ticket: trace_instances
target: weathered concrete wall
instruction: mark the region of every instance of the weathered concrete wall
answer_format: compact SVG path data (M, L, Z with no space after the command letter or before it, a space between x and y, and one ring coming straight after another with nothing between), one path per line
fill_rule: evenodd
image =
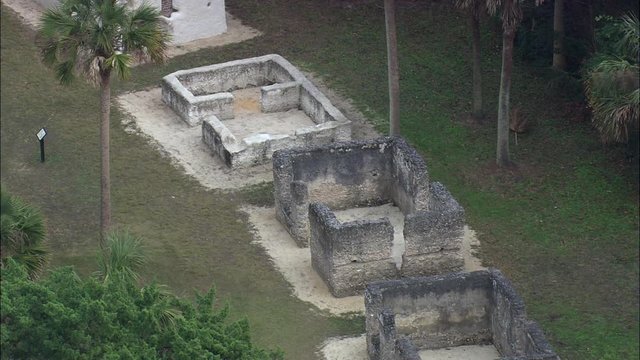
M325 204L315 203L309 206L309 216L311 232L311 240L310 245L312 266L316 271L326 282L332 294L337 297L341 297L361 294L367 283L372 280L391 279L395 277L397 272L395 264L390 260L393 241L393 228L388 219L383 219L371 221L358 221L343 223L339 223L332 211Z
M429 203L429 176L426 165L418 153L405 142L395 144L392 149L392 177L395 181L389 190L394 201L405 215L426 209Z
M435 182L430 184L430 195L422 195L429 200L425 210L419 211L406 215L404 227L405 250L402 263L402 275L408 277L440 274L462 270L464 263L462 252L462 238L464 234L465 215L464 210L441 183Z
M464 211L442 184L437 183L429 184L426 166L417 153L400 138L382 138L370 141L338 143L323 147L291 149L275 153L273 160L276 215L301 248L310 245L312 264L326 283L334 296L338 297L359 294L367 282L404 276L429 275L458 271L463 268L462 241L464 222ZM405 215L404 234L405 249L399 269L392 256L394 230L387 218L372 221L364 220L342 223L337 221L332 210L384 204L390 202L395 203Z
M365 293L367 348L369 358L373 360L384 359L401 359L397 345L404 341L410 341L417 349L432 349L463 345L493 343L505 359L558 359L536 324L527 320L523 304L509 282L498 270L492 269L468 273L454 273L445 275L378 282L367 285Z
M267 86L263 86L261 89L261 109L263 113L286 111L292 109L297 109L300 103L300 84L296 82L287 82L285 83L279 83Z
M375 140L359 142L347 142L312 148L311 147L288 150L276 153L273 160L276 215L281 222L300 246L308 246L310 236L309 232L308 207L310 203L321 202L334 209L343 209L352 207L378 205L395 200L391 189L395 186L393 172L393 148L397 146L414 151L401 139L381 138Z
M268 55L260 57L237 60L224 63L177 71L164 77L162 81L162 89L163 101L169 105L184 121L191 125L199 125L203 117L210 115L215 115L220 118L233 118L233 112L230 117L222 116L212 108L198 109L203 104L201 100L209 98L218 94L233 98L230 92L234 90L255 86L261 86L294 81L291 71L298 71L283 58L277 55Z

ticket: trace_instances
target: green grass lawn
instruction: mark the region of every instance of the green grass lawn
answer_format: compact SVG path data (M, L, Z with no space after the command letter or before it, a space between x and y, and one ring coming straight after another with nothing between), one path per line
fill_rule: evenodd
M515 63L512 100L536 125L510 148L519 168L513 171L497 171L493 165L495 146L495 114L500 64L500 44L492 28L484 28L483 43L484 88L488 119L485 125L470 125L463 119L470 108L471 67L467 60L469 36L465 17L449 9L418 2L402 2L398 14L401 79L401 118L403 135L425 155L432 179L443 182L466 209L469 225L479 232L483 264L500 268L514 283L527 305L531 317L540 323L559 354L566 359L638 359L638 187L619 148L604 148L588 123L574 123L564 115L562 93L548 85L555 78L546 70ZM145 237L151 261L144 276L168 284L177 294L188 295L193 288L204 289L215 283L222 298L231 302L235 316L247 315L259 344L283 347L291 359L307 358L325 337L363 332L362 318L349 319L330 317L291 296L289 287L258 246L252 245L247 222L236 210L244 202L269 203L269 185L232 193L208 191L186 176L141 137L125 133L120 122L123 115L114 106L112 128L112 190L115 223ZM33 37L3 7L1 35L1 166L3 187L40 207L47 218L52 265L73 264L85 275L95 270L99 216L98 91L79 81L72 87L57 86L52 72L40 64ZM288 1L235 0L227 2L228 10L266 35L240 44L199 51L173 59L163 66L140 66L128 83L115 83L115 94L158 85L161 77L175 70L277 52L304 70L312 71L353 101L385 133L387 125L386 60L382 3L354 2L352 6L327 5L341 2L302 0L292 7ZM48 126L47 163L40 164L35 134L41 126Z

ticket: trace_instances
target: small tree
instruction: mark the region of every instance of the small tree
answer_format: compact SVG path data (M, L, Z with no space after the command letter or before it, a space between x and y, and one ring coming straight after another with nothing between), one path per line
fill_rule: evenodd
M502 64L498 105L497 136L496 161L497 165L501 167L509 166L512 164L509 152L509 126L511 78L512 77L514 41L518 25L519 25L522 18L522 11L519 3L524 0L487 0L487 6L490 13L495 14L500 6L502 7L501 17L503 30L502 43ZM544 1L542 0L535 0L536 6Z
M0 273L1 288L0 345L2 349L2 358L19 359L191 359L280 360L284 358L282 352L265 350L257 347L252 343L247 320L229 321L229 306L215 306L215 293L213 289L204 295L196 294L195 304L176 297L155 284L139 287L131 276L120 276L126 266L112 267L108 278L103 277L82 279L69 267L54 269L50 275L38 282L30 280L23 266L10 259ZM108 263L119 263L116 259Z
M100 246L104 247L104 242L111 223L110 188L110 136L109 131L110 121L110 82L113 71L125 80L129 75L135 57L140 60L149 59L158 62L163 61L169 36L162 26L158 10L146 4L132 10L115 0L63 0L57 8L46 10L41 19L42 25L39 32L43 40L41 45L42 57L45 64L54 67L58 80L64 84L69 84L77 73L92 83L101 86L101 114L100 129L101 159L101 229Z
M127 231L120 231L118 232L110 232L107 237L106 249L98 254L98 263L99 269L97 275L104 281L108 281L114 277L119 277L123 281L134 282L139 280L138 272L146 262L146 258L143 251L141 239L131 234Z
M7 193L0 189L0 264L3 268L8 259L12 259L25 267L26 271L31 278L35 278L45 268L48 253L43 244L45 237L45 230L43 217L37 209L25 203L18 198L7 194Z

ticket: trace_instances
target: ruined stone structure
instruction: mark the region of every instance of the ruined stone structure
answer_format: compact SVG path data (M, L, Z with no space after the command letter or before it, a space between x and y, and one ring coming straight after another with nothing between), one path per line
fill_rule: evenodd
M498 270L490 269L468 273L453 273L445 275L376 282L368 285L365 292L367 350L370 360L419 360L418 350L468 345L493 344L504 360L555 360L559 359L545 338L537 323L527 319L524 304L507 279Z
M350 140L350 123L342 113L308 80L291 64L279 55L267 55L259 57L234 61L186 70L178 71L164 77L162 83L162 99L188 124L192 126L202 124L203 140L213 152L222 158L229 167L239 167L255 165L268 161L275 150L299 146L320 145L338 141ZM238 140L223 121L234 118L234 96L230 91L260 86L260 106L263 113L283 112L293 109L301 109L310 120L311 125L296 129L293 134L278 134L256 133Z
M273 159L276 216L301 247L310 246L312 265L327 284L333 295L337 297L360 294L368 282L405 276L429 275L461 270L463 265L461 250L465 212L441 183L429 183L425 162L402 138L381 138L373 141L339 143L320 147L285 150L276 152ZM400 265L391 260L394 243L394 228L387 218L339 222L334 215L335 210L383 204L390 202L397 206L404 216L404 251Z

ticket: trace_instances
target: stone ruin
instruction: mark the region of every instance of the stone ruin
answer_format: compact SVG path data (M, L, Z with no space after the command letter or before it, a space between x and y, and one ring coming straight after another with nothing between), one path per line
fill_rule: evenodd
M327 284L332 294L337 297L361 294L368 282L405 276L431 275L462 270L464 262L461 251L464 222L464 211L442 184L435 182L430 184L425 162L402 138L381 138L363 142L345 142L320 147L283 150L275 153L273 159L276 216L300 247L310 246L312 266ZM341 222L337 218L341 210L356 208L361 209L378 206L391 203L401 218L393 225L387 215Z
M350 139L351 133L350 122L302 73L281 56L273 54L174 72L164 77L162 81L162 99L190 126L202 125L203 142L231 168L252 166L270 161L273 151L292 147L321 145ZM234 107L236 100L233 91L252 88L259 90L259 116L248 119L240 119ZM284 117L269 120L268 114L282 113Z
M365 292L365 306L367 351L370 360L420 360L419 350L471 345L493 344L503 360L559 360L537 323L527 319L524 304L507 279L498 270L490 269L468 273L453 273L444 275L375 282L368 285Z

